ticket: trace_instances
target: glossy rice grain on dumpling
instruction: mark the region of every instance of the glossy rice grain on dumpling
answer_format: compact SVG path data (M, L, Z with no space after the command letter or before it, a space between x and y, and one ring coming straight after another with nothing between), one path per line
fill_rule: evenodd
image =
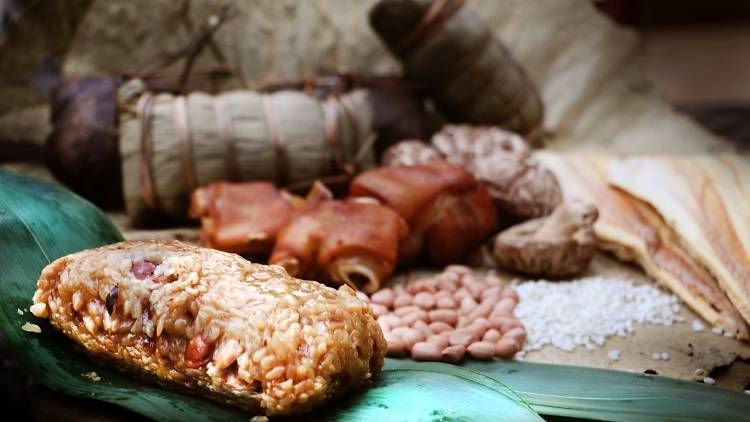
M251 263L236 255L169 241L130 241L65 256L48 265L41 274L31 310L36 316L49 318L52 325L80 344L94 357L116 364L120 368L153 376L174 385L250 411L271 414L288 414L304 412L332 398L369 382L382 368L386 346L382 333L368 305L355 297L353 290L345 286L337 290L315 282L292 278L282 268Z

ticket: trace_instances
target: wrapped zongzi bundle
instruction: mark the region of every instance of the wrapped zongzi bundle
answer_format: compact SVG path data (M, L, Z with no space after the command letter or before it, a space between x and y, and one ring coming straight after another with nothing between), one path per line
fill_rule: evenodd
M501 42L495 38L489 27L470 6L465 5L466 0L381 0L370 10L370 24L393 54L401 60L406 78L422 85L444 113L453 121L500 126L520 134L534 142L541 137L543 129L543 107L538 93L520 66Z
M374 152L363 149L367 137L372 132L373 116L366 90L356 90L341 96L321 101L300 92L288 91L266 94L250 91L232 91L213 96L197 92L182 97L165 93L154 95L145 93L131 107L123 105L120 116L120 151L122 160L124 196L129 215L137 220L146 212L159 212L175 218L184 217L188 208L190 194L198 187L217 180L272 180L282 187L290 183L309 180L325 175L344 173L346 164L355 163L355 157L362 156L357 162L366 168L374 163Z
M354 292L346 286L336 290L312 281L294 279L278 267L253 264L236 255L165 241L140 241L121 243L62 257L43 269L31 309L35 316L49 318L52 325L80 344L93 357L110 362L122 369L157 378L172 385L254 412L270 414L287 414L304 412L365 383L378 374L384 362L385 340L369 306L355 297Z
M191 190L215 181L273 180L283 188L327 175L350 176L374 163L374 152L408 137L428 138L437 127L434 117L427 113L417 92L397 79L385 77L372 78L349 75L336 75L260 86L259 90L226 92L215 96L186 89L180 95L168 86L150 80L95 77L63 79L51 99L53 131L47 141L49 163L56 176L80 194L100 205L117 206L124 201L135 226L148 222L152 216L184 219Z

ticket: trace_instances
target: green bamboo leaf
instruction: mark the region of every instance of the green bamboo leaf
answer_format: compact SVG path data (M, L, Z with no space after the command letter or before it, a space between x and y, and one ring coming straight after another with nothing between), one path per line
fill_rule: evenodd
M336 420L359 421L496 421L500 420L517 421L543 421L516 393L505 385L494 379L476 372L457 366L442 363L419 363L408 359L400 360L387 358L383 373L375 383L361 394L353 395L342 401L331 405L318 414L313 416L312 420L335 420L330 417L335 414Z
M611 421L737 421L750 419L750 398L745 394L699 383L651 375L582 367L496 360L491 362L467 361L465 367L502 381L520 395L540 414Z
M92 204L70 192L54 185L0 169L0 297L0 334L20 363L36 380L61 393L105 401L127 408L141 414L160 419L177 421L194 420L196 415L201 415L201 419L218 421L247 420L247 415L202 399L184 396L147 383L140 382L109 368L96 364L79 351L75 350L71 341L51 327L46 321L35 318L28 311L40 271L51 261L67 254L123 240L122 236L105 215ZM37 323L42 329L42 335L25 333L20 327L26 322ZM83 375L94 370L103 380L96 383ZM21 317L18 310L27 311Z
M131 377L95 363L74 347L71 341L53 329L46 321L35 318L27 310L24 315L17 314L30 306L37 279L43 267L56 258L81 250L120 241L122 237L106 216L90 203L71 193L54 185L0 170L0 316L0 334L21 363L36 380L61 393L105 401L160 421L247 421L249 414L198 397L181 394ZM422 364L409 361L400 362L389 360L383 374L368 388L323 408L303 419L356 421L383 420L495 420L536 421L541 420L522 399L507 387L491 378L463 368L441 364ZM42 334L37 335L24 332L21 327L25 321L41 325ZM102 378L96 383L83 375L94 371Z

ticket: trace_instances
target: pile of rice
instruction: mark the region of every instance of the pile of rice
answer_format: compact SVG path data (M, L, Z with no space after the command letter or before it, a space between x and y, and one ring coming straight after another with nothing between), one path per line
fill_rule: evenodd
M589 277L569 282L538 280L520 283L514 286L521 299L515 310L515 316L526 326L528 337L522 351L526 352L540 349L549 344L566 351L573 351L577 346L592 350L603 345L608 338L613 336L626 337L632 333L638 324L649 324L670 326L685 320L680 314L680 306L677 298L653 285L639 285L630 280L616 277Z

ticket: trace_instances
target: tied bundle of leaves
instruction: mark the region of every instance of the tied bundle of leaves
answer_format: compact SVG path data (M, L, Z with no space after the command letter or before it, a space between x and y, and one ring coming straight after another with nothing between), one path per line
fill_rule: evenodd
M423 86L441 111L452 121L499 126L520 134L532 142L539 141L543 130L543 105L535 87L510 52L493 34L489 26L465 0L380 0L370 9L369 18L371 26L387 47L401 61L406 79Z
M304 416L304 420L333 420L356 421L383 420L490 420L541 421L535 413L582 418L612 420L741 420L750 414L750 400L743 394L699 384L659 377L596 369L506 361L479 362L470 360L462 367L436 363L418 363L408 360L387 359L383 373L371 386ZM24 368L39 382L61 393L108 402L157 420L171 421L200 420L230 421L248 420L250 415L196 396L179 393L133 377L94 362L76 348L71 340L56 331L44 320L35 319L28 311L39 273L52 260L73 252L121 241L122 236L102 212L87 201L61 188L0 169L0 291L0 335ZM27 333L20 327L25 323L39 324L41 334ZM93 372L101 379L97 382L85 375Z

